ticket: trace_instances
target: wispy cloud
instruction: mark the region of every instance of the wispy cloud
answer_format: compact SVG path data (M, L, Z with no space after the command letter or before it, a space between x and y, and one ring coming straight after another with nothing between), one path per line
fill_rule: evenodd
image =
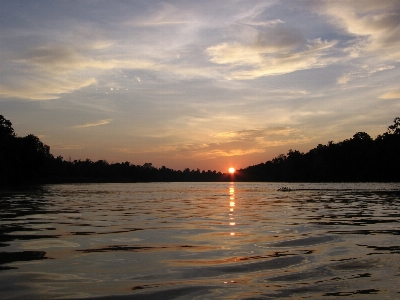
M219 157L239 156L260 153L265 153L268 148L273 147L297 144L297 145L306 143L311 141L313 137L307 136L297 129L291 128L281 128L283 129L251 130L246 130L224 134L223 133L224 139L218 142L213 143L193 144L179 147L173 152L184 153L187 157L191 157L194 159L213 159Z
M346 84L353 80L362 78L366 78L371 76L379 72L382 72L388 70L394 69L396 67L393 65L387 65L381 64L377 66L374 66L364 65L357 69L354 69L348 73L341 76L337 79L337 83L340 84Z
M400 2L397 0L377 1L373 0L366 0L362 1L353 0L349 1L312 1L311 8L322 14L330 16L330 20L346 30L350 33L365 39L356 41L362 44L361 51L367 51L372 52L379 56L381 60L398 60L400 57Z
M400 89L396 89L398 90L394 90L383 94L378 98L383 99L400 99Z
M97 83L96 78L91 78L83 79L76 76L71 76L67 78L58 77L54 78L47 77L42 74L32 79L22 79L21 77L15 81L8 84L5 82L0 84L0 95L7 98L15 98L44 101L45 100L52 100L60 98L64 94L73 92Z
M246 25L258 26L267 27L271 27L275 25L285 23L285 22L279 19L272 20L268 21L255 21L251 19L243 19L239 22Z
M93 127L97 126L104 125L108 124L112 122L112 119L106 119L104 120L100 120L94 123L88 123L80 125L73 126L73 128L82 128Z
M184 25L193 22L193 16L181 9L171 4L163 2L154 10L147 15L138 17L134 20L126 21L124 25L143 27L161 26L176 25Z
M311 137L305 135L301 130L288 127L273 127L261 129L250 129L228 132L221 132L212 137L218 141L212 142L207 142L177 143L163 144L149 148L143 148L139 147L133 148L126 147L122 148L113 148L115 152L134 154L138 155L142 153L151 153L168 156L195 160L200 159L214 159L220 157L224 157L239 156L265 152L267 148L295 144L302 144L312 141Z
M50 148L53 150L53 149L62 150L79 150L83 148L83 146L81 145L76 145L70 144L64 145L60 144L56 144Z
M330 50L338 43L335 41L324 41L317 39L303 43L303 39L299 33L295 30L281 29L269 34L258 34L252 44L245 45L237 42L229 43L224 43L210 47L206 51L210 56L210 60L215 63L229 65L227 78L232 79L253 79L265 76L288 74L296 71L324 67L333 62L332 58L326 57Z
M9 55L8 68L5 68L0 71L1 78L6 78L0 82L0 95L5 97L26 99L33 100L51 100L60 98L63 94L70 93L98 83L97 78L101 77L103 73L113 69L127 68L138 70L142 69L153 70L157 70L161 67L156 63L145 59L133 59L135 58L121 60L105 58L96 59L93 51L97 51L97 44L94 44L92 48L75 46L67 46L63 47L56 45L43 46L29 50L25 53Z

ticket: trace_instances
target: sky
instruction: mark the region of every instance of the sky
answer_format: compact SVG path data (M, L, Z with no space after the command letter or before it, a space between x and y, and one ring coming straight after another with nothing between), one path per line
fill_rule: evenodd
M352 0L344 1L304 0L288 1L268 0L201 0L154 1L144 0L120 1L92 0L48 1L0 0L0 114L11 121L18 136L35 135L48 145L53 155L71 159L105 160L111 163L128 161L136 165L151 163L158 168L214 170L225 172L232 166L238 169L265 162L290 149L306 152L318 145L350 138L357 132L366 132L373 138L385 131L400 114L400 0Z

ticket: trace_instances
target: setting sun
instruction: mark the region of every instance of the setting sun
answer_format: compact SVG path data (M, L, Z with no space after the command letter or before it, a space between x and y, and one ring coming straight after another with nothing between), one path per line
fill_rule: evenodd
M230 167L228 171L229 171L229 173L233 174L235 172L235 168L231 167Z

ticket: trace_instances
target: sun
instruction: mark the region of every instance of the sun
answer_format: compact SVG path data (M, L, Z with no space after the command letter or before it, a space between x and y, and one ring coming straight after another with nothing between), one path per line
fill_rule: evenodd
M231 167L228 169L229 173L233 174L236 170L234 169L236 168Z

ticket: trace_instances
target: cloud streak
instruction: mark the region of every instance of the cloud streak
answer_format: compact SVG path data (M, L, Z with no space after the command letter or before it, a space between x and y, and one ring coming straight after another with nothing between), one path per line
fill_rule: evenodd
M383 94L378 98L383 99L400 99L400 89L396 89L398 90L394 90Z
M396 0L380 1L369 0L361 1L352 0L350 1L310 1L310 7L315 11L321 14L329 16L334 24L343 28L350 33L363 38L363 40L359 40L361 46L360 50L370 52L380 57L381 60L396 60L400 59L400 1Z
M217 141L209 143L205 142L195 142L187 144L177 144L161 145L145 149L124 147L126 148L114 148L114 151L133 154L146 153L163 153L163 155L167 155L190 158L195 160L200 159L214 159L220 157L242 156L257 153L264 153L268 148L289 145L295 143L300 144L309 142L313 139L308 137L299 130L294 128L284 127L274 127L276 128L255 129L243 130L228 132L221 132L215 135Z
M112 122L112 119L106 119L104 120L100 120L94 123L88 123L80 125L73 126L73 128L81 128L94 127L102 125L106 125Z
M323 41L319 39L305 42L301 34L296 29L282 28L278 28L266 33L258 33L251 44L242 44L238 42L224 43L207 48L206 52L210 57L210 61L217 64L229 66L227 78L232 79L245 79L249 80L265 76L269 76L286 74L301 70L325 67L334 61L330 58L326 58L329 51L338 43L335 41Z

